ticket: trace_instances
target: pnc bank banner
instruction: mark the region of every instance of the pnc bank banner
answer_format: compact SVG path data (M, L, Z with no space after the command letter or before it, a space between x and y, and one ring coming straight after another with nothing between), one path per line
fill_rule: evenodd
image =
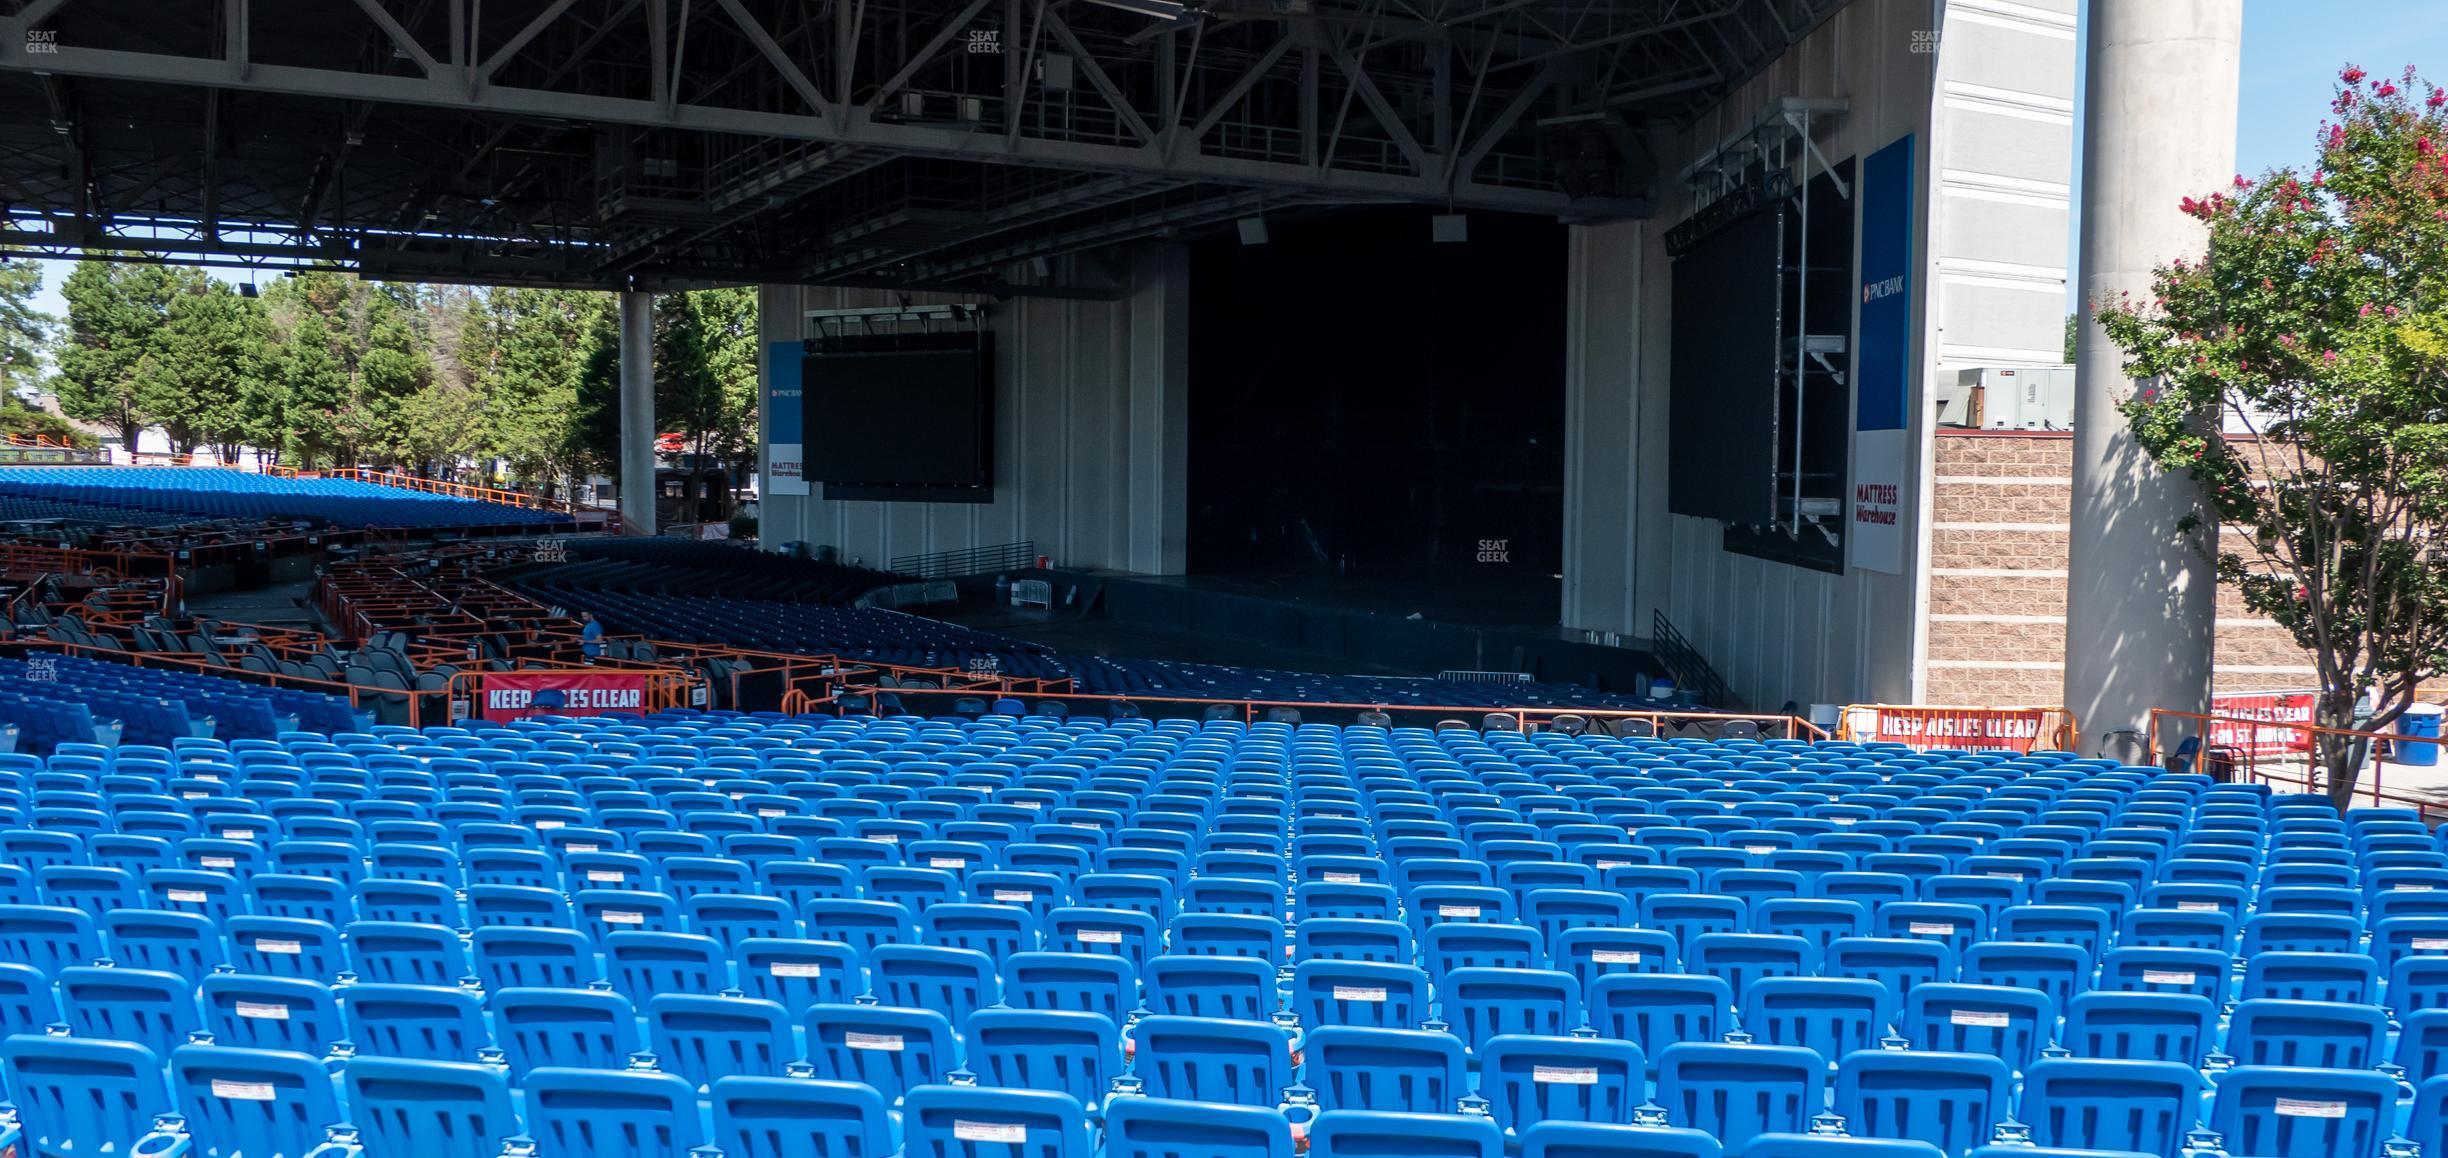
M479 686L477 712L485 721L500 722L538 715L593 715L611 712L643 712L648 675L643 672L546 672L497 672L485 674Z
M1913 138L1908 135L1867 156L1861 169L1859 207L1860 283L1856 322L1855 415L1846 543L1849 566L1900 575L1905 561L1904 479L1909 460L1908 432L1913 368Z

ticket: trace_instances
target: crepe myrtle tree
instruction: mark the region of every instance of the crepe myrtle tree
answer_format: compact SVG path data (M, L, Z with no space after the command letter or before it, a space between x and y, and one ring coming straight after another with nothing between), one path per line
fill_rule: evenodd
M2217 572L2251 610L2285 627L2314 660L2320 685L2314 722L2324 727L2380 731L2406 711L2420 684L2448 664L2448 90L2418 81L2413 68L2390 80L2348 67L2317 139L2318 163L2308 172L2285 167L2182 202L2179 210L2207 225L2206 252L2156 269L2148 300L2129 295L2091 305L2139 388L2121 405L2137 441L2164 469L2189 473L2224 532L2210 537L2198 524L2173 530L2216 545ZM2332 800L2342 809L2354 792L2366 743L2320 733L2312 754Z

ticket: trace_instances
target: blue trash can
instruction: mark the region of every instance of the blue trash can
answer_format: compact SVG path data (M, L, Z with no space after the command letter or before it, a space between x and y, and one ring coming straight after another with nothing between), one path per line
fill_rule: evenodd
M2401 739L2395 745L2395 763L2411 766L2436 766L2440 760L2440 745L2437 741L2442 735L2443 709L2438 705L2416 704L2409 707L2396 723Z

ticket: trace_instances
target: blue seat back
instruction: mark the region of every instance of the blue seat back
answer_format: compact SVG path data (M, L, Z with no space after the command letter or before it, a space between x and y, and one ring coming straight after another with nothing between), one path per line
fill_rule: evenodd
M1283 1029L1269 1022L1212 1020L1164 1015L1143 1018L1134 1031L1136 1071L1150 1096L1255 1106L1276 1106L1292 1078L1290 1043Z
M885 1101L871 1088L861 1083L811 1079L733 1076L716 1081L709 1089L713 1123L712 1142L731 1158L882 1158L893 1151L892 1126Z
M1657 1100L1666 1108L1670 1124L1703 1131L1730 1147L1741 1147L1759 1133L1804 1131L1825 1103L1826 1063L1816 1053L1796 1047L1685 1042L1662 1050L1658 1063Z
M1850 1132L1868 1137L1913 1140L1929 1144L1952 1156L1986 1142L2011 1109L2012 1076L2005 1062L1994 1056L1963 1053L1873 1050L1847 1056L1837 1068L1834 1111L1846 1118Z
M1646 1102L1649 1088L1648 1064L1639 1047L1625 1040L1509 1035L1491 1040L1481 1052L1479 1092L1498 1124L1516 1132L1545 1121L1630 1123L1634 1110Z
M302 1158L326 1140L326 1127L342 1119L330 1075L319 1060L299 1053L242 1048L218 1043L211 1046L183 1045L171 1053L169 1063L170 1088L196 1148L206 1155L262 1155L266 1158Z
M529 1072L523 1080L526 1133L535 1139L543 1153L582 1154L594 1158L656 1158L685 1153L705 1142L694 1089L688 1080L666 1073L621 1072L545 1067Z
M2327 1158L2378 1153L2382 1141L2392 1136L2398 1085L2390 1076L2374 1072L2304 1067L2245 1065L2221 1075L2210 1113L2209 1126L2223 1136L2229 1152L2267 1158Z
M415 1155L419 1158L498 1158L504 1141L522 1130L506 1079L498 1068L474 1063L361 1057L350 1062L344 1079L351 1120L360 1130L368 1153Z
M131 1042L19 1034L0 1041L0 1073L34 1155L79 1155L101 1152L96 1143L108 1140L124 1147L146 1131L156 1115L172 1108L159 1055Z
M797 1056L792 1014L777 1003L751 998L672 993L655 995L647 1001L650 1046L666 1069L687 1079L693 1086L706 1086L728 1076L781 1076L786 1064Z

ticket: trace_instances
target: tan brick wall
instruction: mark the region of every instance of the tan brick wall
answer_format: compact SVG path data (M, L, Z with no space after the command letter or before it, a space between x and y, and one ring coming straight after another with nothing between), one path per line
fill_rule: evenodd
M2056 571L2066 569L2072 445L2069 435L1940 434L1936 446L1929 615L1945 616L2063 617L2065 578L2055 575L1949 575L1948 570ZM1983 622L1935 618L1928 624L1928 699L1936 703L2055 704L2062 694L2063 626L2061 622ZM2221 586L2216 664L2222 667L2309 667L2309 658L2275 625L2226 623L2256 618L2233 589ZM2220 671L2213 678L2219 691L2266 690L2310 686L2310 673ZM1946 664L2046 663L2050 667L1942 666ZM2032 482L1984 483L1965 479L2028 479ZM2026 528L2001 528L2001 524L2040 524Z
M2059 483L1950 483L1943 480L1935 485L1934 500L1940 522L1998 522L2064 524L2068 517L2070 488Z

